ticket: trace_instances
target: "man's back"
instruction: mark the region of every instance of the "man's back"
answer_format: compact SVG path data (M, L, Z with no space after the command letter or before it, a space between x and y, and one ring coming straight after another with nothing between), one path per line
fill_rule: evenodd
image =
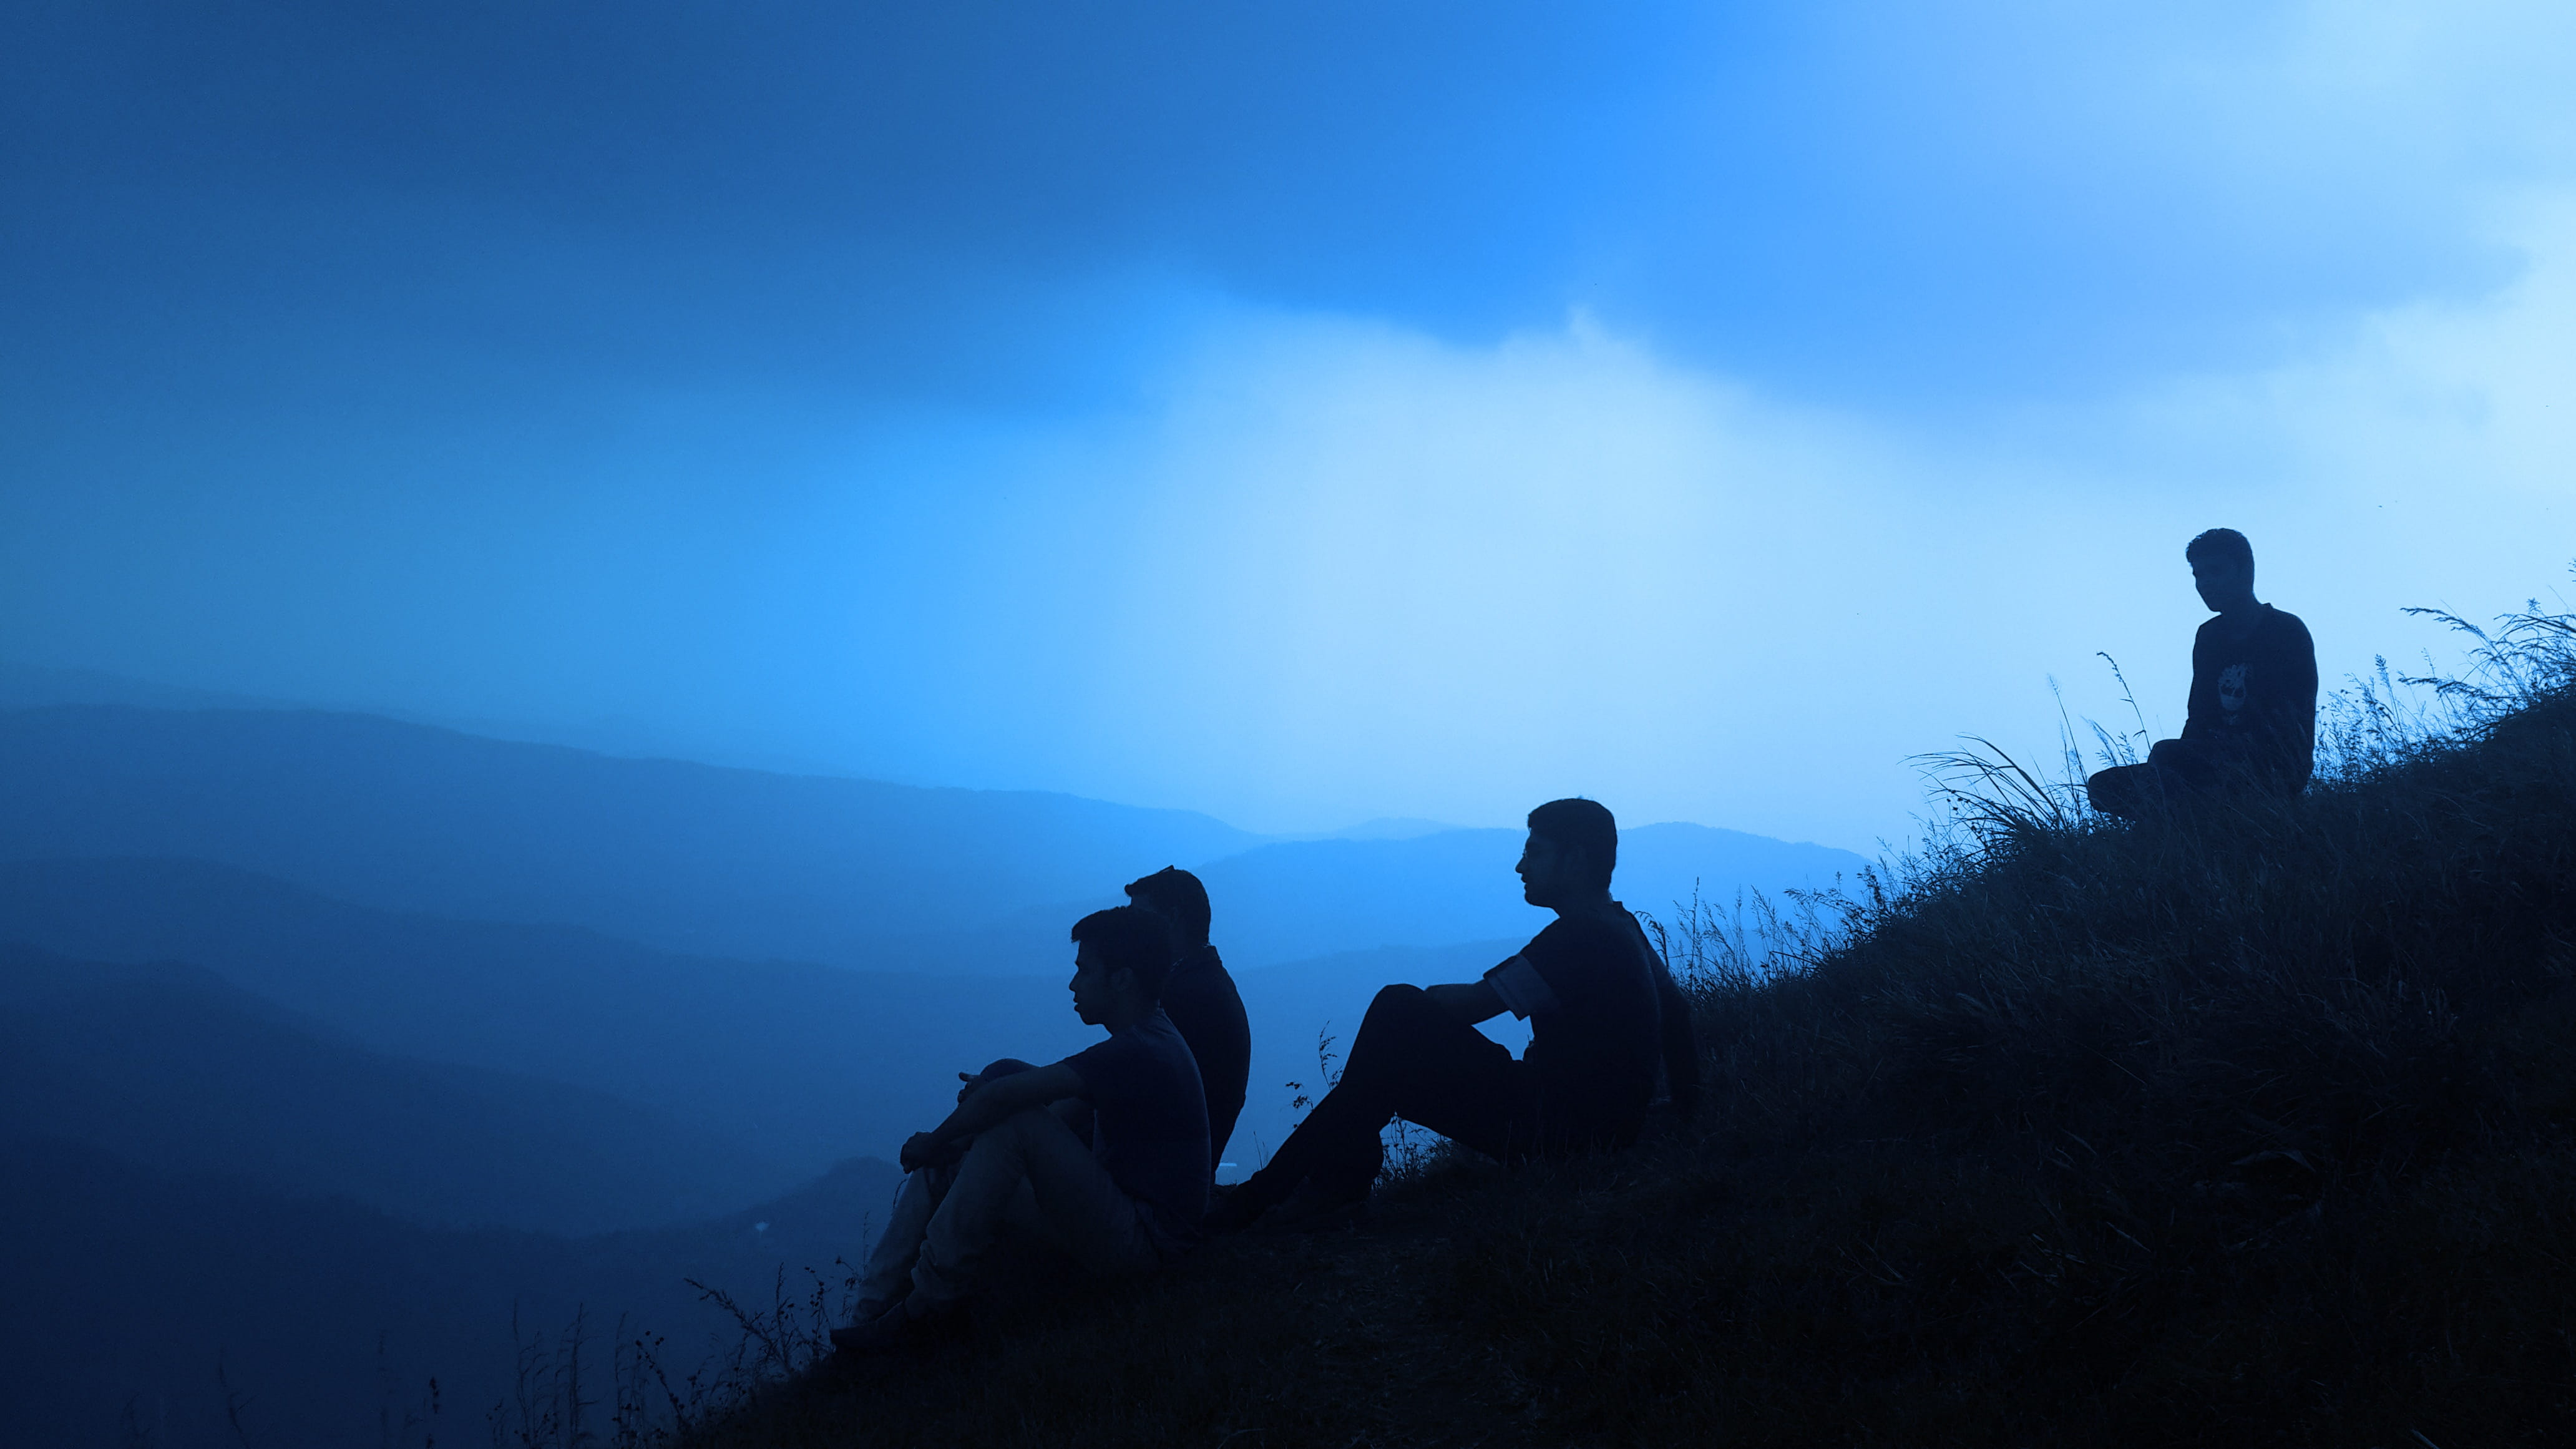
M1525 946L1519 955L1543 977L1554 999L1546 1009L1531 1013L1532 1039L1523 1056L1533 1074L1547 1131L1620 1137L1631 1134L1652 1096L1662 1052L1661 1008L1655 970L1631 916L1615 907L1613 915L1561 917Z
M1064 1060L1085 1082L1094 1111L1092 1153L1125 1192L1154 1206L1158 1231L1175 1242L1194 1238L1210 1179L1205 1167L1207 1121L1200 1083L1184 1042L1165 1011L1157 1008L1132 1026Z
M1205 1097L1212 1166L1221 1159L1247 1096L1250 1053L1248 1018L1237 989L1213 945L1197 947L1176 964L1162 994L1162 1004L1196 1060Z
M2291 794L2305 787L2312 772L2318 679L2311 636L2297 616L2265 604L2250 628L2238 632L2224 616L2204 622L2196 635L2193 651L2193 678L2182 739L2236 763L2262 781Z

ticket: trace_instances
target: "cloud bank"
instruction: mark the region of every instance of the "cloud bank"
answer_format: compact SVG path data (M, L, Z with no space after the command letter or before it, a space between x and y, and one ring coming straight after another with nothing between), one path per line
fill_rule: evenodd
M1200 807L1259 828L1316 830L1386 813L1493 824L1568 790L1599 795L1631 819L1686 818L1857 847L1908 832L1920 791L1905 758L1971 732L2044 755L2057 715L2126 719L2099 651L2119 659L2154 730L2177 728L2190 628L2180 543L2215 522L2254 536L2266 594L2309 618L2331 677L2441 641L2394 611L2416 602L2492 614L2565 574L2576 229L2576 20L2546 6L1868 7L1467 8L1429 4L1279 12L1242 9L520 7L452 26L397 7L30 7L10 20L0 197L0 652L27 659L701 754Z

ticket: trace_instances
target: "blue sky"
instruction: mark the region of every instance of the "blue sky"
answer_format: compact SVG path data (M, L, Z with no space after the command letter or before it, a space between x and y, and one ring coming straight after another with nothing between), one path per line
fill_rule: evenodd
M2561 587L2576 549L2576 17L2551 5L313 5L26 4L0 26L0 657L938 784L1045 788L1209 811L1255 829L1322 829L1381 814L1503 824L1540 798L1592 793L1630 820L1685 819L1860 848L1909 834L1922 794L1906 757L1975 732L2035 752L2055 737L2054 678L2078 715L2126 717L2098 651L2117 656L2157 729L2177 729L2196 605L2179 545L2213 523L2254 537L2264 594L2310 620L2328 679L2441 643L2403 604L2490 614Z

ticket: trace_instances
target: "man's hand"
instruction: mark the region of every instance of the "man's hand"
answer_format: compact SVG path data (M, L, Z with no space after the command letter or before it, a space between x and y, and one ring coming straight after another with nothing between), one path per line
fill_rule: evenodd
M1087 1087L1077 1071L1063 1063L1038 1068L1009 1058L990 1065L980 1074L960 1073L959 1105L934 1131L914 1134L898 1151L898 1161L906 1173L955 1161L962 1156L977 1135L1022 1110L1044 1107L1063 1098L1087 1096Z
M962 1084L956 1100L961 1103L983 1086L1004 1077L1035 1069L1030 1063L1005 1057L989 1065L980 1073L961 1072L957 1074Z
M933 1132L919 1132L910 1136L898 1151L898 1164L908 1174L927 1167L944 1165L961 1157L969 1140L941 1142Z

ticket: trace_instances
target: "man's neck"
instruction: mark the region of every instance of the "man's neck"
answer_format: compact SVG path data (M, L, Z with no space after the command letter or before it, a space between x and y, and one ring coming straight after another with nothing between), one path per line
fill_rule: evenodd
M1560 919L1596 918L1608 915L1617 908L1607 888L1603 887L1596 890L1584 893L1571 900L1557 902L1552 905Z
M1103 1028L1113 1034L1121 1033L1133 1027L1156 1009L1158 1002L1117 1002L1103 1014L1098 1023Z
M2231 637L2242 638L2249 634L2261 621L2266 606L2249 594L2244 600L2221 610L2218 616L2222 626Z

